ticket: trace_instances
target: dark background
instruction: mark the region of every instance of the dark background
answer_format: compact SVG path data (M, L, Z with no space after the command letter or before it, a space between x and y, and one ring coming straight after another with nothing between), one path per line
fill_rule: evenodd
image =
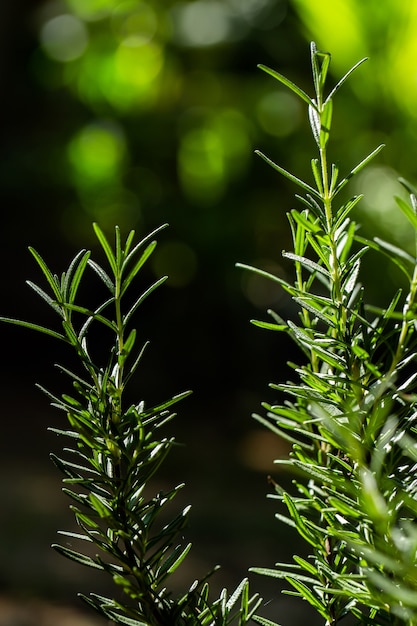
M213 581L214 588L236 585L251 565L273 566L302 548L274 518L275 502L266 499L268 473L277 473L272 460L286 454L286 446L250 419L262 401L274 399L267 382L284 380L289 375L286 360L299 358L285 338L250 326L249 318L266 318L266 308L275 308L283 317L295 315L292 304L279 289L234 267L237 261L257 265L284 276L292 270L281 258L281 251L292 245L285 213L295 205L295 189L252 153L257 147L298 176L310 181L309 161L315 155L304 108L293 95L256 67L259 62L279 70L310 92L309 40L333 52L332 84L361 56L372 56L343 89L335 103L332 158L346 172L383 141L387 148L349 190L367 194L356 214L367 235L377 234L409 249L412 239L391 197L402 193L397 176L416 181L417 46L413 32L417 19L413 2L312 2L297 0L152 1L80 0L53 1L3 0L0 6L0 64L1 102L0 188L2 216L0 263L2 293L1 314L49 324L56 322L24 281L41 279L27 248L31 244L59 274L79 248L92 248L102 261L90 224L96 220L111 238L117 223L125 235L133 228L140 237L166 221L171 226L160 234L157 250L143 273L143 286L167 272L170 280L142 307L136 324L141 340L151 339L151 347L131 390L133 400L159 401L191 387L195 393L178 408L179 415L170 427L184 447L176 449L155 485L155 490L186 481L177 506L193 503L188 534L195 546L177 584L180 589L219 562L223 570ZM14 599L19 607L28 602L76 603L76 591L103 590L101 580L62 559L49 548L57 529L74 525L60 490L60 477L49 461L48 453L62 445L46 428L64 423L35 386L36 381L59 394L65 384L52 365L57 361L69 363L71 357L52 340L11 326L0 327L2 347L1 394L0 626L9 625L6 605ZM253 579L253 589L261 591L267 604L264 614L285 624L303 623L300 603L289 603L272 580ZM362 272L371 302L384 302L401 278L391 268L375 264L371 254ZM94 282L86 284L86 293L94 295Z

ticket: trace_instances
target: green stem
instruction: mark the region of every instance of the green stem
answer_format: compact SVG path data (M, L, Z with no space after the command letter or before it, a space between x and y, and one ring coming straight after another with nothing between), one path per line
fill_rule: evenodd
M320 147L320 157L322 176L323 192L322 199L324 207L326 219L327 233L329 239L330 251L330 269L332 288L332 300L338 304L339 318L339 332L344 335L346 327L346 309L343 303L340 275L340 266L337 254L337 245L334 237L333 226L332 195L329 182L327 155L325 147Z
M414 321L407 318L415 302L417 290L417 263L414 268L412 279L410 283L410 289L403 310L403 317L401 329L395 354L393 358L391 366L388 372L388 378L392 375L401 359L404 355L406 348L406 342L410 324L414 324Z

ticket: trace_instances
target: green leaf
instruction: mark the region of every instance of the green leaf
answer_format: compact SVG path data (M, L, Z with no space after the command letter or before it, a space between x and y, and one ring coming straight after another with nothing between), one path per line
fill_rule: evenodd
M334 227L338 229L350 213L356 206L363 197L363 195L359 195L352 198L343 205L339 209L336 214Z
M313 83L316 95L318 102L320 102L321 94L321 87L320 72L318 60L320 54L317 49L315 42L310 42L310 48L311 64L313 79Z
M56 299L57 300L61 300L61 292L59 283L56 278L49 269L46 263L38 252L33 248L29 246L29 250L34 257L40 267L48 282L51 287Z
M330 53L326 52L318 52L317 55L323 59L321 64L319 77L320 79L319 88L320 86L320 93L322 93L324 88L331 59Z
M259 155L263 159L274 169L294 183L312 195L321 198L320 193L308 184L303 181L280 166L276 164L259 150L255 150L255 154Z
M78 305L72 304L67 304L66 307L69 310L73 311L78 312L88 317L89 319L98 321L100 322L115 332L117 332L117 327L114 322L112 322L98 312L96 311L92 311L84 307ZM106 302L106 306L114 300L112 299ZM85 334L83 331L82 336Z
M130 379L133 375L137 369L141 361L145 351L149 344L149 342L145 342L135 360L131 366L130 367L125 379L125 384L127 384Z
M104 567L89 557L80 553L58 544L52 544L52 548L53 548L58 552L71 560L81 564L82 565L95 569L102 570L104 569Z
M132 229L128 234L127 238L126 239L124 250L124 264L126 261L126 257L128 256L135 234L135 230Z
M314 107L317 107L313 101L303 90L290 80L278 72L262 64L258 64L258 68L267 73L276 79L280 82L287 87L308 104Z
M323 196L323 185L320 166L319 159L315 158L311 160L311 166L313 174L316 184L318 190L321 196ZM319 135L316 140L319 141Z
M294 522L297 530L300 535L309 543L315 547L317 543L317 538L307 527L302 517L299 513L295 504L293 500L288 493L283 493L283 499L286 505L290 515Z
M329 613L326 607L312 591L297 578L288 576L287 575L286 579L297 591L302 598L303 598L318 611L320 615L327 620L329 620Z
M337 326L337 322L335 312L330 310L329 316L326 311L320 308L313 297L293 297L294 301L296 302L303 308L311 313L331 327L336 328ZM289 327L287 326L285 330Z
M269 330L278 331L287 331L289 327L288 326L287 324L278 324L270 323L252 319L252 320L249 321L254 325L261 328Z
M310 563L301 557L297 555L294 555L293 558L297 565L298 565L303 569L308 572L317 580L318 578L318 571L314 566L312 563Z
M70 284L69 293L67 297L69 303L73 303L77 294L78 288L86 267L87 267L91 252L85 251L82 256L75 270ZM75 267L75 262L78 261L79 255L77 255L71 265L67 274L68 279L71 276L73 267Z
M115 286L113 282L103 268L95 262L93 260L89 259L88 264L97 274L112 294L113 296L115 292Z
M148 289L144 291L141 295L131 307L123 319L124 325L127 325L131 318L142 303L151 293L165 282L168 276L164 276L153 283Z
M113 511L108 501L104 498L96 496L94 493L90 493L88 497L92 506L102 519L107 519L113 515Z
M0 317L0 321L23 327L43 333L48 335L54 338L62 340L68 342L67 338L63 335L57 332L42 326L29 322L19 320L11 318Z
M174 404L189 396L193 391L187 391L182 393L181 393L174 396L170 399L162 403L152 407L151 409L144 410L140 414L142 419L145 424L150 422L146 419L150 416L155 417L155 414L159 414Z
M160 226L147 235L139 242L138 242L124 260L123 269L128 265L131 260L136 254L140 247L141 247L147 242L155 237L155 235L162 231L164 229L168 227L168 223L165 223Z
M308 258L289 252L283 252L282 256L289 259L300 263L300 264L311 272L318 272L323 275L327 278L331 278L330 277L329 271L324 267L313 261Z
M100 315L101 311L102 311L115 301L114 297L111 297L103 303L94 311L89 311L88 309L84 309L83 313L89 315L86 321L80 330L78 337L78 340L81 342L87 333L90 326L95 319L103 323L113 330L118 333L116 325ZM103 321L106 320L106 322Z
M363 63L368 60L368 57L365 57L355 64L338 82L329 94L326 99L325 104L331 100L334 96L335 94L354 71Z
M310 125L314 139L318 147L320 148L320 130L321 132L320 116L318 112L316 107L309 106L308 110L309 118ZM313 168L313 172L315 176L316 183L320 192L320 187L321 183L316 181L320 181L320 177L316 175L316 174ZM314 158L313 161L317 161ZM321 192L322 194L322 187Z
M188 543L184 549L182 546L177 546L168 558L162 564L158 571L158 578L160 582L167 576L173 573L179 566L183 561L189 552L191 548L192 544Z
M293 564L281 563L276 563L278 569L265 568L260 567L250 568L250 571L254 573L274 578L281 579L286 579L290 574L295 576L299 579L310 584L314 584L317 583L317 579L303 575L304 574L297 574L284 569L279 569L280 567L285 568L298 569L298 566L294 566Z
M138 620L127 617L113 610L106 610L106 614L114 620L116 624L124 624L128 626L149 626L149 622L140 621Z
M405 260L414 266L416 260L408 253L404 250L396 246L377 237L375 237L374 240L378 245L394 255L400 258ZM416 229L417 227L417 216L416 218Z
M386 256L404 273L407 278L408 282L410 282L412 277L411 276L409 269L400 256L396 252L394 255L391 245L384 241L382 246L381 244L383 240L376 238L379 241L373 240L373 241L357 236L355 238L357 242L366 245L370 248L378 251L382 253Z
M329 139L332 119L333 103L330 99L324 106L320 118L320 124L319 147L322 149L324 149Z
M64 317L64 313L62 307L57 302L57 301L52 298L43 290L34 283L28 280L26 284L32 289L61 317Z
M295 210L291 210L291 215L295 222L303 228L307 233L311 233L316 234L322 231L322 228L317 219L317 218L312 219L306 211L300 212Z
M399 196L395 196L395 200L402 212L409 221L412 224L413 228L417 230L417 216L413 208Z
M119 226L115 225L115 257L117 269L117 275L120 277L123 260L123 254L121 244L121 235Z
M227 611L229 612L233 607L241 596L245 593L245 589L247 594L248 584L248 580L249 579L245 578L240 583L232 594L227 601L226 606Z
M330 192L330 196L333 196L334 190L337 184L339 172L338 166L336 164L332 163L331 168L331 173Z
M122 283L121 294L122 295L124 294L134 278L137 274L146 261L150 256L154 250L158 242L154 241L149 244L141 256Z
M385 146L385 144L382 144L379 146L366 157L355 167L351 171L337 186L334 192L334 196L340 192L345 186L351 178L364 168L371 160L377 156Z
M118 272L117 262L112 249L105 235L96 222L95 224L94 222L93 227L98 240L102 247L114 275L117 276Z

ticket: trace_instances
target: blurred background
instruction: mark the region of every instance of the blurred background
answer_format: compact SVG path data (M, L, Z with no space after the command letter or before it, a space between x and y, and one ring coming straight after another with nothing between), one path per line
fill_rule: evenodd
M266 318L266 309L273 308L285 317L294 314L290 300L271 284L235 268L236 261L253 264L285 277L291 269L280 256L290 243L286 212L296 205L294 188L252 153L257 148L300 177L310 181L309 162L315 154L304 108L294 95L256 67L259 62L277 69L311 93L309 42L314 39L320 49L332 51L331 79L333 83L360 58L370 56L336 98L331 156L345 174L382 141L388 147L350 186L349 195L360 192L367 196L355 212L365 234L382 236L407 249L413 244L410 233L391 197L403 194L398 176L417 183L417 3L412 0L320 0L1 0L0 11L1 148L0 153L2 315L55 324L48 311L23 282L41 278L26 247L34 246L58 274L80 248L92 248L101 261L91 226L96 220L111 238L116 224L141 236L166 221L171 226L159 235L159 244L143 275L143 285L166 273L169 281L139 310L137 326L141 340L150 339L151 347L131 390L134 401L144 398L148 404L189 388L195 393L183 403L170 430L184 446L176 449L154 487L164 489L184 480L187 484L174 508L191 502L193 506L187 536L195 545L176 582L181 590L218 563L224 567L213 580L213 589L236 585L252 565L271 567L300 550L296 539L273 518L277 503L266 498L268 473L285 483L291 477L279 476L272 460L288 453L284 444L257 426L250 414L259 411L261 401L275 399L267 384L287 378L286 360L297 358L286 338L251 327L249 318ZM59 394L64 384L52 364L68 357L58 344L21 329L4 327L0 329L2 345L1 390L0 626L99 624L104 622L81 610L76 592L106 591L106 580L68 562L50 550L57 529L74 527L66 498L60 493L60 477L47 456L65 445L46 429L65 423L35 387L36 381ZM290 626L305 623L305 607L280 595L277 583L254 577L251 587L265 595L264 615ZM402 277L369 255L362 277L373 303L383 302ZM308 613L312 625L321 621Z

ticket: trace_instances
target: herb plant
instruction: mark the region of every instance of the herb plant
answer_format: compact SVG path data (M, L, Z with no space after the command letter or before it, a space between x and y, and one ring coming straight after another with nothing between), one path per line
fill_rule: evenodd
M64 491L72 501L72 508L80 532L60 532L80 548L76 550L65 545L54 546L62 555L85 566L103 571L111 576L116 586L115 597L108 598L94 593L80 596L100 614L116 623L131 626L174 626L182 624L212 625L246 624L262 600L256 595L249 599L248 582L245 578L230 596L225 588L217 600L210 600L208 583L205 579L193 582L183 595L175 598L167 587L170 577L183 561L192 546L180 544L189 506L168 521L165 511L183 485L149 496L150 482L174 444L174 438L162 436L163 429L173 416L171 407L191 392L184 392L148 409L142 399L136 404L126 404L126 387L140 364L147 344L137 348L137 333L131 324L143 302L166 278L158 279L128 304L132 283L157 244L152 238L160 229L134 245L134 231L130 232L123 244L119 228L115 229L115 247L111 246L103 231L95 223L94 230L106 257L108 268L104 268L92 259L89 251L81 250L60 277L54 275L37 251L31 251L45 278L49 292L29 281L29 285L60 317L61 327L57 330L29 322L5 318L1 320L42 332L71 346L81 366L75 371L59 366L72 382L73 393L59 396L44 389L54 406L67 414L69 430L50 429L70 440L62 457L53 456L53 461L63 474ZM79 287L87 269L91 269L106 288L108 296L92 310L77 303ZM107 361L99 364L93 355L96 346L90 344L91 327L101 325L109 338Z
M298 308L298 319L284 320L277 312L269 311L272 321L254 321L260 328L287 333L301 350L302 364L290 363L296 381L271 385L283 403L264 404L265 413L254 418L291 443L291 457L276 462L295 474L291 492L271 479L280 508L277 519L291 526L308 545L310 556L294 555L292 563L277 563L274 568L252 567L254 573L286 580L290 587L287 592L305 599L329 626L349 617L348 624L417 624L417 497L416 382L417 200L409 185L411 204L398 197L396 202L416 233L416 248L413 255L385 241L361 237L351 214L361 198L357 196L339 204L340 192L382 149L380 145L346 175L340 177L338 166L327 159L334 97L361 60L325 95L330 56L311 45L314 98L276 71L260 66L307 104L311 129L318 153L311 163L314 184L304 181L260 154L273 168L299 187L301 208L288 213L294 248L283 255L294 267L293 283L247 265L239 265L279 284L289 294ZM135 244L132 230L124 242L116 226L114 248L97 225L93 225L108 266L103 268L84 250L77 254L61 277L54 275L37 251L30 249L46 280L47 290L29 281L29 286L51 307L61 321L58 329L8 318L1 319L48 335L70 346L78 357L78 369L59 366L72 383L72 394L46 392L54 406L66 413L69 429L53 430L70 441L62 456L52 458L64 476L64 491L70 497L79 532L62 532L77 548L55 545L61 554L83 565L104 571L115 581L115 596L81 595L91 607L114 623L132 626L222 625L255 623L266 626L277 624L257 613L262 603L257 594L251 597L246 577L230 596L225 589L218 599L211 601L207 579L196 581L178 598L169 589L170 577L188 555L190 546L180 543L189 507L167 520L168 509L182 485L149 496L152 480L175 442L163 434L175 404L190 393L184 392L148 409L142 399L135 404L126 403L126 387L141 364L147 342L137 349L137 332L131 325L145 299L165 280L160 278L132 300L130 295L138 273L155 248L154 233ZM385 308L378 309L367 302L365 287L360 282L361 261L369 252L385 255L402 271L408 289L395 292ZM104 301L91 308L78 304L79 288L86 272L91 270L109 293ZM97 361L91 330L100 325L108 341L107 360Z
M348 615L354 624L417 624L417 502L416 379L417 199L411 192L411 206L399 197L396 202L416 233L416 251L412 254L380 239L369 240L360 236L351 214L361 197L357 196L339 204L339 195L350 179L365 167L381 150L382 146L376 148L345 176L340 176L338 165L329 161L327 150L331 131L333 101L341 86L362 61L355 65L326 96L325 89L331 55L318 51L313 42L311 50L314 98L278 72L266 67L260 67L288 88L307 105L310 124L318 154L311 162L314 185L304 181L260 153L267 163L297 186L302 193L296 196L302 208L288 212L294 249L282 254L293 263L294 281L290 282L261 270L243 266L277 283L289 294L298 308L298 320L284 320L277 312L269 311L272 322L254 321L260 328L287 333L299 348L303 356L302 364L289 363L296 381L270 385L285 400L276 404L264 403L265 414L254 417L292 445L290 457L276 462L295 473L294 489L291 493L275 482L274 498L284 506L277 514L277 518L295 529L308 546L311 555L306 559L294 554L293 563L277 563L274 569L252 568L252 572L286 580L290 586L288 592L306 600L329 626L337 624ZM400 288L382 310L367 304L366 289L360 283L361 262L369 250L386 255L400 268L408 286L404 294ZM272 626L273 622L258 616L257 623Z

